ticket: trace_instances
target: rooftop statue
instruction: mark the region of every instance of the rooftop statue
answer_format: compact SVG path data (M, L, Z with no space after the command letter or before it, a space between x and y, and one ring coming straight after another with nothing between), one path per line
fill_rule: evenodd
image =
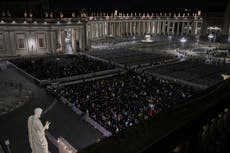
M48 148L48 144L45 135L45 130L49 128L50 123L47 121L45 125L46 126L43 126L39 118L40 118L42 111L42 109L40 108L36 108L34 111L34 115L31 115L28 119L28 127L29 141L32 152L33 153L49 153Z

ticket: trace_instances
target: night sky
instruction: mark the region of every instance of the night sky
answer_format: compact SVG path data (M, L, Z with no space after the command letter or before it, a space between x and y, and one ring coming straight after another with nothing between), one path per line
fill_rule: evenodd
M51 0L50 5L53 8L62 8L70 10L72 10L80 8L87 8L98 9L96 8L105 9L115 8L126 9L139 8L143 9L147 8L154 9L161 9L159 10L166 9L171 10L179 8L197 9L198 8L205 10L209 10L216 11L225 10L226 2L228 0L63 0Z

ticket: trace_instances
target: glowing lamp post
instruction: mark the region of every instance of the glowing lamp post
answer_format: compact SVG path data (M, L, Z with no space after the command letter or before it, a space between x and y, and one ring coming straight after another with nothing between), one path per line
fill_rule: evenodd
M187 41L187 39L183 37L180 39L180 40L182 47L183 50L184 46L184 45ZM184 50L184 54L185 56L185 52Z
M199 35L197 35L196 38L196 43L195 47L198 47L199 45Z
M211 41L214 37L214 35L213 34L209 34L208 36L210 45L211 47Z
M58 63L60 60L61 59L57 57L55 61L55 64L56 68L55 68L56 70L55 75L56 73L55 77L55 81L58 77Z
M172 36L168 36L169 45L169 49L170 49L170 45L172 38Z
M187 41L187 39L183 37L180 39L180 41L182 45L182 49L184 46L184 45Z
M230 35L229 33L228 40L229 45L230 43Z

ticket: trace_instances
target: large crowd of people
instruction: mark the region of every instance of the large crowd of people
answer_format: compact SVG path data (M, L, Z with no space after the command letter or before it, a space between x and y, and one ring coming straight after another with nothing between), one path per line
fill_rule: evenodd
M122 48L120 49L106 50L90 51L86 53L89 54L89 55L101 58L117 63L121 64L125 66L131 65L137 65L154 63L163 62L167 60L175 59L176 58L172 55L167 54L163 53L164 54L154 53L155 52L150 53L146 51L139 51L130 49L126 49Z
M166 76L172 77L176 79L179 79L206 86L210 86L214 85L223 80L223 79L220 74L228 74L230 71L230 66L226 64L206 64L202 61L197 60L195 61L187 61L166 65L164 65L159 67L155 67L145 70L150 73L155 73Z
M101 71L111 69L115 68L114 67L113 65L89 58L83 55L68 55L64 56L57 56L39 57L19 59L11 60L11 62L28 73L41 80L53 79L72 76L79 75Z
M193 95L198 91L187 86L178 85L174 83L159 79L149 78L143 74L138 74L134 72L128 72L124 74L118 74L117 76L105 79L97 80L86 82L79 84L74 84L66 86L60 89L58 93L59 97L63 96L69 101L76 107L83 111L87 115L88 115L97 122L112 133L116 133L128 127L130 127L138 123L142 120L144 120L154 116L157 113L164 109L166 109L175 104L179 102L186 101Z

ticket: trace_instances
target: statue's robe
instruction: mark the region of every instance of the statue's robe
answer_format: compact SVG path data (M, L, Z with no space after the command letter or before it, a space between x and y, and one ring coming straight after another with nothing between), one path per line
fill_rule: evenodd
M39 119L34 117L34 115L31 115L28 120L28 127L29 141L32 151L32 153L49 153L48 150L48 144L45 135L45 130L40 120Z

